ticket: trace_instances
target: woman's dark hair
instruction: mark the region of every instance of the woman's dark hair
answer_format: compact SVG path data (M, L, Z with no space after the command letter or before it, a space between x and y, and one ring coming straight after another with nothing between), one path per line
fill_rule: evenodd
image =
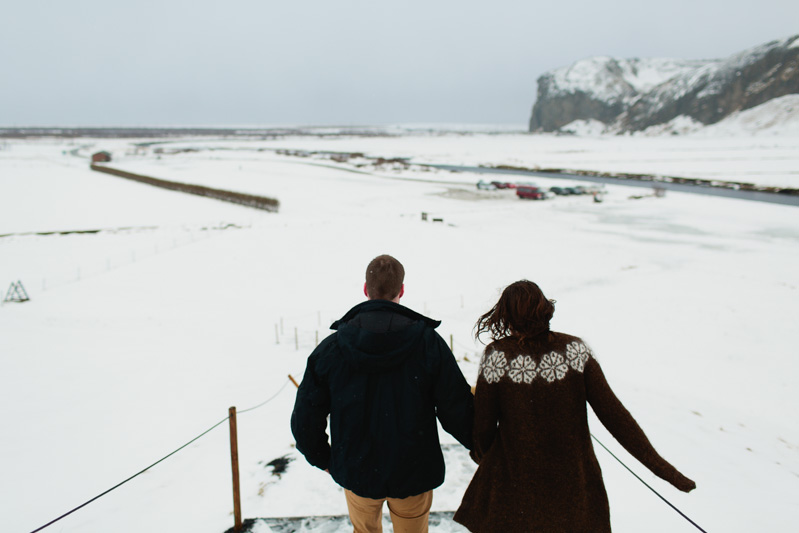
M480 317L475 325L475 338L479 340L481 334L487 333L495 340L507 337L514 337L522 343L532 340L541 335L549 332L549 323L554 313L554 300L547 299L537 284L527 280L520 280L506 287L496 304L486 313Z

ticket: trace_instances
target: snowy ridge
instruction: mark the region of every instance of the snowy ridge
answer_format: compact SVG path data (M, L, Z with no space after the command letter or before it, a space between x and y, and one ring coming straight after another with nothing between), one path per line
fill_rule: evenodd
M707 64L714 64L710 61L696 61L662 58L640 59L619 59L603 56L580 60L570 66L557 69L551 73L550 92L564 94L582 92L600 100L611 101L619 99L628 100L648 91L674 77L693 71Z
M769 54L792 50L790 46L799 40L799 35L789 38L775 41L738 53L723 61L708 63L691 72L683 73L665 83L659 85L643 96L629 112L629 117L621 120L621 128L638 129L638 125L650 123L662 123L662 112L670 113L669 108L683 108L686 114L705 124L715 123L731 113L750 107L748 100L767 89L769 80L783 67L784 58L768 61ZM744 94L740 102L731 106L713 102L719 97L723 97L735 85L742 85ZM745 71L767 61L767 63L754 79L741 82L738 78L746 78ZM799 90L799 84L794 83L792 92ZM755 100L753 104L757 105L764 102ZM790 67L786 74L791 75Z
M546 73L538 79L538 96L530 121L529 131L581 131L589 121L598 121L606 126L606 131L618 133L645 130L654 126L664 125L683 115L703 125L717 123L733 113L758 106L772 99L799 92L799 36L792 36L751 48L722 60L636 59L620 59L602 56L581 60L570 66ZM664 127L673 132L677 130Z

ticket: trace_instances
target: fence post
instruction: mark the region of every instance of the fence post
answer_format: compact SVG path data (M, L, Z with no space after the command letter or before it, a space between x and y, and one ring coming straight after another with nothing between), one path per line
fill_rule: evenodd
M240 496L239 471L237 441L236 408L234 406L229 408L230 435L233 487L234 513L234 531L239 532L242 526Z
M454 354L454 336L452 333L450 336L450 349Z

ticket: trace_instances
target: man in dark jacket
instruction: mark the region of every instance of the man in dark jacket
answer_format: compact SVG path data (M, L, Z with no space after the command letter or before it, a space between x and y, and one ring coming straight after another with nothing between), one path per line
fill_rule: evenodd
M433 489L443 483L445 467L439 441L436 420L465 447L471 448L473 413L473 401L470 389L446 343L434 330L440 323L398 304L404 292L404 268L394 257L383 255L374 259L367 268L364 292L369 300L354 307L330 327L336 331L324 340L310 355L291 418L291 425L297 448L311 464L330 473L335 481L344 488L355 533L381 531L382 501L387 501L395 531L426 532ZM328 414L330 418L330 443L326 432Z

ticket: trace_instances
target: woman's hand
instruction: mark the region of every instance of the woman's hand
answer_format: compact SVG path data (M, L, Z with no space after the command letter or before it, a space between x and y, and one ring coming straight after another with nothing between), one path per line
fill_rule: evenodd
M672 484L681 491L688 493L696 488L696 483L692 480L686 477L679 473L678 472Z

